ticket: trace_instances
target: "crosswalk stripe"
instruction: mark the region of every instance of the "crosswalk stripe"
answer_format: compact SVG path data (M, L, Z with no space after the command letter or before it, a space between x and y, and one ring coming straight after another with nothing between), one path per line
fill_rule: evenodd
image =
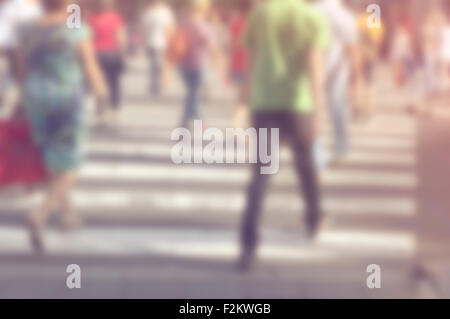
M236 192L213 192L209 191L204 193L189 190L177 191L154 190L150 192L145 190L121 190L104 188L93 190L85 190L79 189L75 190L73 198L76 206L80 211L87 210L99 210L106 214L110 211L127 211L139 208L151 214L159 210L164 210L176 213L182 217L193 211L204 211L206 215L218 213L230 215L241 214L245 203L245 195L240 191ZM347 196L343 198L339 196L325 196L324 201L324 208L328 213L340 215L376 215L383 211L388 212L390 216L409 217L414 216L416 209L416 203L412 197L403 197L387 198L383 196ZM303 209L303 203L299 197L295 198L281 194L269 194L266 207L268 211L297 213ZM38 204L41 199L40 193L26 199L14 199L0 205L0 210L9 210L26 209Z
M201 166L187 165L163 164L141 164L143 163L126 164L122 163L116 164L103 161L97 161L94 163L87 163L81 172L81 179L85 179L129 181L141 181L150 180L154 182L161 181L192 181L193 183L210 182L226 183L231 182L244 184L249 181L250 172L248 168L236 165L232 165L225 167L220 167L216 165ZM413 188L417 186L417 178L412 172L398 172L370 171L362 169L353 169L343 168L338 171L331 170L323 172L322 181L324 185L337 185L346 186L350 185L362 187L377 186L405 188ZM292 168L285 168L281 167L280 172L274 176L273 181L275 185L281 184L296 185L297 181Z
M90 227L78 231L72 234L65 235L53 230L49 230L45 237L49 254L64 255L70 254L128 256L137 255L161 255L219 260L236 258L238 253L238 237L236 232L221 230L179 229L174 228L168 229L155 228L137 229L131 232L127 229L111 229ZM263 244L261 248L261 257L269 259L295 260L304 262L310 259L333 260L347 257L389 256L393 258L400 258L411 257L416 245L414 237L408 232L371 232L328 230L321 235L314 244L307 241L302 234L273 231L265 231L262 236ZM0 254L15 252L25 253L29 251L26 233L22 228L11 228L0 227L0 241L13 243L5 247L0 246Z
M353 146L346 159L346 163L350 163L360 162L372 164L396 164L413 165L415 161L415 156L411 145L397 143L399 144L392 143L389 145L383 144L375 145L375 142L369 149L368 142L359 143L353 140ZM133 156L156 156L170 160L171 151L176 142L168 143L141 143L123 142L117 141L113 142L93 141L88 145L88 152L98 154L98 153ZM281 147L280 154L280 158L290 158L291 152L287 147ZM236 147L233 151L245 154L246 149ZM331 147L332 141L329 140L323 143L327 150ZM360 145L360 147L368 147L360 151L356 145ZM401 147L401 151L397 150ZM226 155L226 149L224 151Z

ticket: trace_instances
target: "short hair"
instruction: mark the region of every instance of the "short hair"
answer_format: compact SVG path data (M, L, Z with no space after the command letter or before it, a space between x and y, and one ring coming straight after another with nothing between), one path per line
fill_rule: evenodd
M43 6L46 11L55 11L63 9L67 2L66 0L42 0L41 2Z

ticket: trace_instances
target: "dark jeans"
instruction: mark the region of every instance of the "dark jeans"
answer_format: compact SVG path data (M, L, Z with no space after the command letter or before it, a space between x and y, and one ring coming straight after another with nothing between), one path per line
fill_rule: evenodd
M188 125L190 120L199 119L199 110L198 110L200 98L200 93L203 75L202 69L193 67L182 67L181 71L182 75L186 88L185 111L183 116L181 125L185 127Z
M258 112L253 115L253 124L256 129L265 128L269 129L274 128L279 128L280 136L280 144L283 142L289 142L294 156L294 164L298 177L302 182L302 194L305 202L306 210L305 221L308 227L315 227L321 218L320 197L320 193L313 153L314 138L313 129L313 120L312 116L297 113L289 111L274 111L272 112ZM255 250L258 244L259 238L258 232L263 201L266 193L270 175L262 175L260 171L262 164L258 162L253 168L252 177L248 191L247 200L247 204L241 230L241 239L243 248L251 252Z
M164 50L160 49L148 49L148 54L150 65L150 90L153 95L158 95L161 90L161 80L164 58Z
M109 89L110 97L110 102L113 107L117 109L120 105L121 100L120 77L123 70L123 60L120 52L110 51L112 52L102 52L98 53L98 60Z

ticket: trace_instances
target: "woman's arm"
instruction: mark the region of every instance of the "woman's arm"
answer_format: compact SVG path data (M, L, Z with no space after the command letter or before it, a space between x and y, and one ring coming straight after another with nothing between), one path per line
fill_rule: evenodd
M106 99L108 95L107 88L101 71L97 61L91 41L88 39L81 41L78 47L83 65L84 69L92 89L97 97L101 99Z

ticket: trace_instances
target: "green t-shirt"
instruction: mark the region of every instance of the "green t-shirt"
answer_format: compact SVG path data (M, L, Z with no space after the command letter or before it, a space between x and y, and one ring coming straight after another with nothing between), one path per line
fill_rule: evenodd
M249 18L246 31L243 38L244 43L250 52L251 60L250 106L255 110L287 109L307 113L313 111L313 104L308 73L308 57L311 49L318 47L323 48L327 45L329 33L327 24L323 16L310 5L300 0L265 0L253 10Z

